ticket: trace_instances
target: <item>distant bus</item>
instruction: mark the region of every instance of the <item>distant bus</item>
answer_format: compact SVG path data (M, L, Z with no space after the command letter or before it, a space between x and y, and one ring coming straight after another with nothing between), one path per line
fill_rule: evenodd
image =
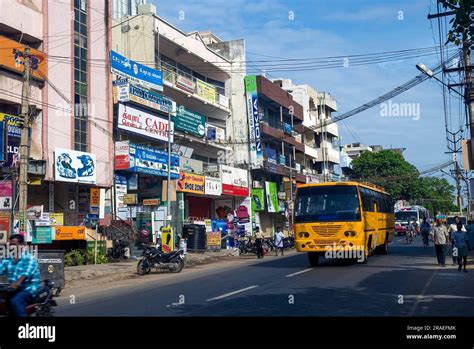
M407 226L409 222L415 222L420 225L424 218L432 218L430 213L424 206L412 205L414 206L405 207L398 209L395 213L395 221L396 225L400 226L405 227Z
M388 244L393 237L394 229L394 209L391 196L381 188L369 184L354 182L330 182L326 183L307 184L299 186L296 191L294 214L295 245L298 252L307 252L309 261L312 267L318 265L320 257L339 249L350 250L359 249L363 251L363 257L359 262L365 263L369 255L374 253L387 254L388 250Z

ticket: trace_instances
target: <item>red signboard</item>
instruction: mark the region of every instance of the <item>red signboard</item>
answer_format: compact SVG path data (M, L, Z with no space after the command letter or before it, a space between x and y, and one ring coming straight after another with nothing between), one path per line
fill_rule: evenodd
M130 168L129 146L129 142L116 142L115 145L115 166L114 166L116 170L126 170Z
M249 192L248 188L235 186L227 184L222 184L222 193L224 194L236 196L248 197L249 193Z

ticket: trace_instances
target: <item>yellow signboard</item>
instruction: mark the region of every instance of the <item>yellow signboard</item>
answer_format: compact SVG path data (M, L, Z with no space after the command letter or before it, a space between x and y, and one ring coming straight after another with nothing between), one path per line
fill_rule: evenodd
M57 226L56 229L55 236L56 234L55 240L86 240L86 227L82 226Z
M49 216L50 222L50 226L60 226L64 225L64 214L62 213L50 213Z
M24 59L20 56L16 57L14 51L15 49L23 53L25 49L25 45L21 44L16 41L10 39L0 35L0 65L4 68L8 69L17 73L23 74L24 67L22 63ZM32 74L34 78L44 80L43 76L47 76L47 66L46 55L42 52L32 48L30 48L30 54L32 57L33 63L33 68Z
M161 230L161 242L162 240L161 247L162 251L166 253L172 252L174 249L174 244L175 246L174 239L174 235L172 227L163 227Z
M132 205L137 203L137 194L124 194L123 197L123 203L127 205Z
M198 175L181 172L178 181L178 186L177 190L180 192L185 192L204 195L205 191L205 176Z
M210 249L220 249L221 247L221 233L219 232L211 232L207 233L207 248Z
M211 101L209 102L215 103L216 101L216 88L200 80L197 80L196 89L198 95L206 100Z

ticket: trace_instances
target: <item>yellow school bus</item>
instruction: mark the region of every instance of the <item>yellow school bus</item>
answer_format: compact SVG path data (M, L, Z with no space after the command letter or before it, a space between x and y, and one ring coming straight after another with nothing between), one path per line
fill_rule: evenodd
M294 216L295 245L298 252L307 252L311 266L317 266L321 256L328 258L347 258L355 260L361 263L366 263L368 257L375 253L388 254L388 243L392 240L394 233L394 210L391 196L380 187L368 183L350 182L328 182L326 183L307 184L298 186L295 199Z

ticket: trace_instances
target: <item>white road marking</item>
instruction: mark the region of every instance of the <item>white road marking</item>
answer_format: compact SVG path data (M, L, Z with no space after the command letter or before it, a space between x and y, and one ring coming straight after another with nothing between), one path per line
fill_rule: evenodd
M233 295L247 291L255 288L259 286L257 285L253 285L255 286L252 286L238 290L228 293L212 298L205 300L208 301L212 301L222 299Z
M307 269L297 272L287 275L286 276L286 277L290 277L300 274L311 271L312 270L314 269Z

